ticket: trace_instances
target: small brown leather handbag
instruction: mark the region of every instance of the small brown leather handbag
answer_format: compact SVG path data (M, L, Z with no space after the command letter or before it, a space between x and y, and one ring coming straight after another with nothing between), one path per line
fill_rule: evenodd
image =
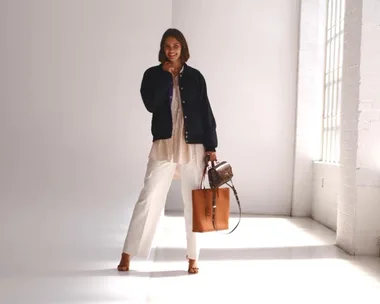
M239 209L239 220L237 224L228 234L232 233L239 225L241 218L241 207L237 192L232 182L233 173L231 165L226 160L219 163L215 162L211 162L211 167L209 167L209 157L206 157L206 162L204 171L202 177L201 183L199 189L192 190L193 218L193 232L206 232L224 230L229 230L230 204L230 188L233 190ZM207 173L211 189L206 189L204 186L204 181ZM229 187L220 187L227 184Z

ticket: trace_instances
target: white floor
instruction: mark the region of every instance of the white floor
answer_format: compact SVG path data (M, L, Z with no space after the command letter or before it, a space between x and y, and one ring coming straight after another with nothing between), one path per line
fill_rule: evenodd
M16 238L13 242L25 242L24 251L2 250L0 281L0 304L91 303L97 304L136 303L287 303L380 303L380 258L351 257L335 246L335 233L309 219L274 217L244 217L239 228L231 235L211 233L202 235L202 246L199 275L188 275L186 271L184 222L182 217L170 215L164 218L157 235L156 247L148 261L134 260L129 273L118 273L115 268L119 260L120 249L124 239L125 227L113 227L114 231L104 230L106 224L99 223L99 229L95 230L93 225L73 226L52 221L51 231L25 230L24 241ZM57 225L61 225L60 238L56 239ZM9 237L6 241L12 247L12 235L8 233Z

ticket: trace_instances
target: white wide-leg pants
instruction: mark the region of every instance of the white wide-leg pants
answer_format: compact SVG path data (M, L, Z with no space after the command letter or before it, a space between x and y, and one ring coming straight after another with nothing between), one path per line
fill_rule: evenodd
M145 177L144 184L133 212L129 228L125 241L123 252L132 256L143 257L149 257L152 244L162 211L165 205L167 197L175 172L177 164L166 161L159 161L150 159L148 163ZM180 165L181 183L181 189L184 206L184 213L186 229L187 245L187 254L190 259L198 259L200 249L197 243L197 234L192 232L192 189L198 189L200 184L204 167L204 164L194 161Z

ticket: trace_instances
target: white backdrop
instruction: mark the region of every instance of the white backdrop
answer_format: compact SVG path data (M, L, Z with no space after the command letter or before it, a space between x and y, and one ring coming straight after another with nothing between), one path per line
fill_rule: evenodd
M148 66L156 64L159 43L162 33L172 25L181 29L189 41L192 59L188 63L200 69L207 79L209 94L217 120L220 144L219 157L232 163L244 211L271 214L288 214L290 208L293 161L298 24L298 1L269 0L265 1L215 1L154 0L132 1L72 0L60 1L38 0L2 0L0 4L0 145L0 239L4 249L0 266L14 271L16 266L33 267L37 259L55 265L59 255L84 255L83 247L89 249L89 259L106 259L119 254L134 203L142 186L151 141L150 128L150 115L143 106L139 92L142 74ZM180 195L175 182L169 196L168 209L181 208ZM16 261L22 258L23 264L10 264L10 256Z
M145 166L151 140L150 133L150 116L142 104L139 91L141 78L146 67L157 63L158 46L162 33L172 25L172 0L149 0L137 1L69 0L61 1L39 0L2 0L0 4L0 142L0 237L2 248L0 267L1 271L17 271L17 266L26 271L42 260L46 270L51 262L54 267L62 264L67 256L79 257L89 250L88 260L118 258L133 206L143 181Z

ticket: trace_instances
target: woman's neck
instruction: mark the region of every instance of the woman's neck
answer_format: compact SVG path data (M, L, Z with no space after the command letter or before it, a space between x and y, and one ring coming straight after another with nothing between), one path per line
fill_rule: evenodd
M181 60L176 60L178 61L173 62L173 64L176 70L178 70L178 73L181 69L183 64L182 64Z

